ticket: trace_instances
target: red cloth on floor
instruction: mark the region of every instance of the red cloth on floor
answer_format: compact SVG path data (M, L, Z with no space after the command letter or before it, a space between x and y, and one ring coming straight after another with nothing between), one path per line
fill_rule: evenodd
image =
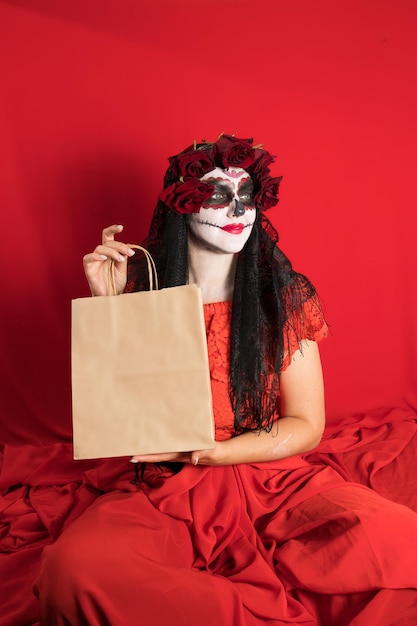
M417 515L407 508L382 498L365 487L344 481L332 468L310 464L298 456L283 461L260 464L218 467L185 467L176 475L151 464L145 472L143 484L133 486L126 475L111 485L112 475L106 467L91 473L90 477L100 489L113 491L101 498L46 551L39 586L44 624L122 624L139 622L147 626L157 623L189 625L196 623L253 626L263 624L348 624L354 616L358 625L370 624L359 616L372 599L375 615L386 614L399 616L417 601L417 572L412 547L417 529ZM399 606L395 589L415 588L407 604ZM387 626L390 622L381 619L378 624ZM309 603L302 601L305 592ZM346 602L339 601L345 593Z
M77 518L100 493L99 488L109 493L116 489L137 490L129 482L133 477L133 469L127 458L86 462L73 461L71 445L58 445L43 447L23 446L18 448L6 447L3 452L0 476L0 509L1 513L0 540L0 623L12 626L26 626L39 623L38 603L32 592L32 586L38 574L40 557L44 546L48 544ZM368 485L376 481L376 490L382 485L383 495L401 501L408 498L417 512L415 481L416 471L417 412L410 409L396 409L362 416L365 427L361 427L359 422L345 425L340 432L331 431L331 437L324 439L319 448L307 456L320 468L339 467L343 475L350 473L353 479ZM330 618L329 624L339 624L332 616L342 611L347 616L362 603L368 608L368 626L372 623L384 624L379 619L373 592L356 596L339 594L321 595L319 607L315 598L313 609ZM44 509L32 494L38 491L40 485L53 495L54 521L48 523L49 530L44 524L47 520ZM397 535L390 527L387 519L383 517L386 549L390 555L391 537ZM310 594L306 591L297 595L310 612ZM71 494L72 504L58 495L57 487L67 494ZM367 455L368 444L372 449L369 464L361 462ZM397 591L397 605L406 609ZM410 626L414 623L407 616L403 624ZM414 540L408 553L414 558ZM322 509L321 515L325 521L328 512ZM388 458L385 447L392 449ZM231 503L226 503L226 511L231 509ZM390 435L393 431L397 435L391 440ZM64 522L60 528L58 522L61 518ZM201 499L206 500L208 496L204 493ZM402 468L398 481L398 468ZM304 489L302 481L299 489Z

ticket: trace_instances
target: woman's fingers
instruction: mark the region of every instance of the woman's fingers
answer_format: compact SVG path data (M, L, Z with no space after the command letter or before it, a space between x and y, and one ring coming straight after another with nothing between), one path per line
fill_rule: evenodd
M103 260L107 260L107 258L111 258L116 262L124 262L127 258L134 255L135 251L126 244L113 240L107 240L105 244L99 244L92 253L85 255L84 259L88 262Z
M116 262L122 262L126 261L127 257L133 256L135 251L125 244L121 242L113 241L108 241L106 245L98 245L95 249L93 253L101 257L111 258Z
M201 450L183 453L178 452L172 453L167 453L145 454L132 456L131 461L133 463L142 462L163 463L161 462L174 461L188 463L195 465L197 465L202 462L205 464L211 464L210 459L213 449Z
M109 241L113 241L114 239L114 235L119 233L123 231L123 226L121 225L111 225L113 226L106 227L102 232L102 242L104 245Z
M121 233L123 229L123 225L112 225L102 230L102 244L97 246L94 252L100 255L104 255L113 259L113 260L122 262L126 260L126 257L134 255L134 250L122 242L115 240L115 235Z

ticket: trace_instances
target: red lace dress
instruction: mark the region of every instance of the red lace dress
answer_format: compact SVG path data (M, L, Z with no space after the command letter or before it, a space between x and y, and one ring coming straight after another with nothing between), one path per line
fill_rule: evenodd
M288 624L315 626L385 626L417 624L417 571L414 546L417 533L417 515L407 508L382 498L367 488L344 480L331 466L312 465L298 455L280 461L217 467L185 465L179 473L148 463L141 484L131 485L131 473L110 465L87 473L90 484L104 492L45 552L36 589L39 594L43 626L85 625L92 626L162 625L179 626L283 626ZM217 439L231 437L233 418L227 392L230 303L205 305ZM327 331L316 305L312 302L305 304L304 336L317 340ZM286 358L287 366L298 343L289 331Z
M204 312L208 346L215 429L215 440L221 441L232 437L234 433L233 422L233 414L228 391L230 332L232 305L229 301L204 305ZM325 322L317 299L313 298L304 304L303 311L297 318L293 317L284 330L285 355L284 357L283 370L288 366L294 353L299 347L297 336L315 341L319 341L327 335L327 326Z

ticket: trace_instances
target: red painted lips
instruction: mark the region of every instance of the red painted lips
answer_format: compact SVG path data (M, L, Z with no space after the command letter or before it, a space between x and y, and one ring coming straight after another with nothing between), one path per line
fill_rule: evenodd
M223 226L222 229L223 230L231 234L239 234L243 231L245 227L244 224L238 223L240 224L231 224Z

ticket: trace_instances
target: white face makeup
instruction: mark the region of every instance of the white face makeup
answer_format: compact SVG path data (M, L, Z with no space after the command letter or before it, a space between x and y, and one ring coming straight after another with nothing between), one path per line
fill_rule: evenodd
M248 240L256 218L256 210L253 200L253 184L249 174L241 168L230 168L226 170L216 168L203 176L200 180L212 183L215 188L212 195L201 208L199 213L189 214L188 219L189 228L195 240L201 242L214 251L228 254L239 252Z

